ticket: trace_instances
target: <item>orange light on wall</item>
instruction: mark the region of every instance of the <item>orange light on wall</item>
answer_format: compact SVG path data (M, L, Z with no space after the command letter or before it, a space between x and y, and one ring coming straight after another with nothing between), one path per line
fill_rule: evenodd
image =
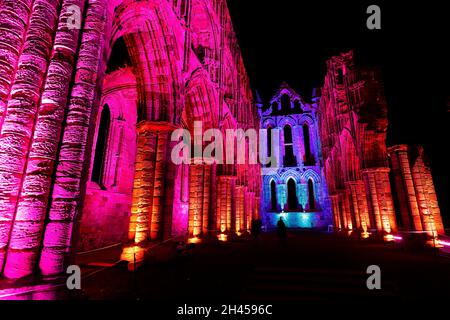
M191 237L193 238L189 238L187 242L190 244L196 244L201 243L201 239L198 237Z
M124 260L130 262L139 261L143 259L144 255L145 249L139 246L135 245L136 246L125 247L122 252L121 256L121 260Z
M228 236L225 234L222 233L218 235L218 239L219 241L223 241L224 242L228 240Z

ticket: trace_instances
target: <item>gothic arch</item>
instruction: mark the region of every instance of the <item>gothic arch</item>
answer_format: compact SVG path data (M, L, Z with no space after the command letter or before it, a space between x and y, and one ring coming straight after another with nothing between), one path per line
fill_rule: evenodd
M133 72L136 76L138 89L138 120L162 121L176 125L180 122L183 93L181 70L182 63L179 51L181 47L176 38L171 35L167 24L170 19L165 5L161 6L160 10L155 10L145 2L135 2L131 4L122 3L117 11L121 13L114 20L112 30L113 37L110 42L114 43L118 38L123 37L130 56L133 67Z
M191 76L190 80L187 82L185 92L185 107L183 111L182 116L189 129L192 129L193 121L202 121L204 130L217 127L219 114L217 114L218 108L218 98L214 91L205 71L202 69L197 69Z
M278 124L279 127L283 127L287 125L290 125L292 129L293 128L296 126L296 119L292 116L284 116L280 118Z
M315 123L315 122L310 115L304 114L302 114L299 119L298 122L298 124L304 126L302 125L307 124L310 128L314 127Z
M279 179L280 183L288 183L286 182L290 179L294 179L297 184L301 184L301 175L298 171L292 170L288 170L281 174L281 175Z
M302 176L302 180L306 182L305 183L310 179L312 179L315 184L318 183L322 182L321 181L320 175L315 171L311 169L309 169L305 171Z

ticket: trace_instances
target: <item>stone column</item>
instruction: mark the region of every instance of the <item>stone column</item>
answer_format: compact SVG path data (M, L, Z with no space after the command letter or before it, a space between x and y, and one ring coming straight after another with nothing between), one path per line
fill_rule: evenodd
M333 220L334 222L335 230L338 230L342 228L342 225L339 211L338 202L338 195L330 195L330 199L332 206Z
M360 229L361 227L359 210L357 197L356 190L354 183L354 182L350 181L352 182L346 182L346 193L349 200L350 207L350 211L352 219L353 228Z
M368 202L374 217L375 224L378 231L383 231L387 233L396 232L397 228L396 219L393 204L389 178L389 168L369 168L362 171L366 188L366 192L368 195L370 200Z
M236 186L236 192L235 190L236 200L236 231L241 232L243 231L244 227L245 202L245 187L243 186Z
M361 228L362 228L364 232L366 232L371 228L371 224L368 209L368 207L364 183L362 180L359 180L355 182L354 186L357 199L357 203L359 212Z
M254 218L257 219L261 219L260 209L261 203L261 198L259 197L255 197Z
M432 209L430 208L430 204L428 200L428 193L426 180L424 174L424 165L422 160L419 156L416 161L412 168L412 176L416 193L419 210L422 221L423 230L426 231L429 235L433 235L436 230Z
M218 230L223 233L232 231L235 228L232 225L232 213L234 197L234 189L236 178L235 176L226 175L218 176L217 201L218 227Z
M147 122L140 122L137 127L138 134L136 163L135 166L135 174L132 197L132 204L129 233L129 239L134 241L136 244L150 238L150 226L152 210L153 188L155 180L154 176L155 172L156 150L157 136L150 128Z
M210 218L211 208L210 204L211 198L211 177L212 167L209 165L204 165L203 168L203 201L202 234L205 235L208 233L210 224Z
M429 202L429 206L432 213L436 230L438 234L445 234L445 231L437 198L433 181L431 173L430 168L424 166L424 176L426 183L425 183L429 198L428 197Z
M204 164L191 164L189 171L189 221L188 228L190 237L196 237L200 235L202 231L203 217L203 196L204 174Z
M422 231L422 223L418 206L414 184L411 172L410 162L409 164L407 145L394 146L396 147L389 148L388 152L390 153L390 161L394 175L396 190L399 201L399 207L403 222L403 226L409 230Z
M71 84L70 98L65 111L65 122L62 140L60 145L54 183L51 198L47 222L41 247L41 254L39 264L40 271L44 275L56 275L64 272L73 247L76 231L81 217L82 201L84 196L88 170L86 165L89 161L90 151L92 147L92 134L88 134L95 121L94 116L97 109L103 72L102 54L104 50L106 14L107 4L105 0L91 1L87 9L78 56L84 59L78 59L75 69L74 83Z
M17 278L31 274L37 259L42 235L47 203L37 205L39 213L33 208L19 215L18 226L13 230L22 187L31 185L23 182L38 111L43 100L49 105L47 113L47 122L53 125L54 105L64 108L67 96L63 90L69 86L66 76L70 78L73 65L73 54L78 42L79 31L60 30L61 24L57 29L58 13L62 1L15 1L4 1L0 6L0 129L0 274L4 265L7 247L9 246L9 261L5 275L9 278ZM39 188L49 189L40 176L41 180L33 185L38 187L38 196L27 203L32 205L48 200L48 194L41 197ZM58 142L59 127L52 128L39 138L43 140L49 135L54 135L52 142ZM49 172L51 177L53 166L49 170L47 164L44 168L37 166L33 169L38 173ZM48 146L49 158L54 161L52 146ZM54 83L56 73L60 78L60 83ZM55 99L41 99L44 94ZM50 84L54 86L55 91L49 90ZM60 92L60 97L51 93ZM52 162L45 157L45 162ZM63 64L61 60L68 62Z

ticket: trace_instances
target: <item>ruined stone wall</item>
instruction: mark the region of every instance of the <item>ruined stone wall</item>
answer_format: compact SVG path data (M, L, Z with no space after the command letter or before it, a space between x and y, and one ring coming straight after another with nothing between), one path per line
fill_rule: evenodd
M418 175L414 189L408 161L413 161L406 156L406 146L392 149L390 159L386 147L386 135L388 123L387 112L387 104L379 72L375 69L368 69L355 65L352 51L331 58L327 63L327 72L322 90L319 111L319 124L325 168L325 175L328 183L334 216L335 226L338 230L356 231L367 237L369 233L390 234L398 231L400 222L402 230L427 231L431 236L435 232L442 233L443 229L434 188L429 170L419 164L414 166ZM400 214L396 215L393 196L393 191L400 200ZM417 209L418 204L415 196L417 192L422 200L420 214ZM430 220L425 227L419 224L421 219ZM391 190L391 182L394 182L395 190ZM398 215L404 218L400 221ZM390 181L393 176L395 181Z

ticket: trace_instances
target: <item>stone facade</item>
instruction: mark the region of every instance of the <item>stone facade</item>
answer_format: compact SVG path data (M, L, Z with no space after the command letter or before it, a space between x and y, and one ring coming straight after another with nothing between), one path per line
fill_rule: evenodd
M261 127L268 130L266 142L263 146L261 152L278 160L275 166L271 163L262 167L263 182L262 209L263 225L268 229L276 227L277 222L281 218L289 228L303 228L326 229L332 222L330 203L326 182L323 174L321 145L318 133L317 111L318 107L318 100L316 96L309 104L287 84L283 83L268 105L259 104L261 119Z

